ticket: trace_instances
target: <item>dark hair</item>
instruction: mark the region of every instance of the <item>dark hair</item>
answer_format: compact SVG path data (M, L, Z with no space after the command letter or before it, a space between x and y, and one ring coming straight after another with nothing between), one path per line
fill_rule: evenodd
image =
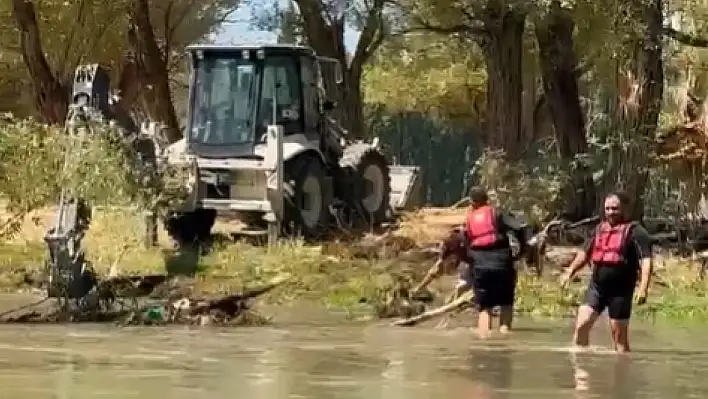
M457 254L464 245L464 232L460 229L456 228L449 232L447 236L443 240L440 244L440 255L443 259L453 254Z
M615 197L617 197L619 201L623 208L625 208L629 206L631 201L629 196L626 192L622 191L614 191L610 193L604 198Z
M475 186L470 189L469 194L470 200L474 203L481 204L485 203L489 201L489 197L488 196L487 191L484 187L480 186Z

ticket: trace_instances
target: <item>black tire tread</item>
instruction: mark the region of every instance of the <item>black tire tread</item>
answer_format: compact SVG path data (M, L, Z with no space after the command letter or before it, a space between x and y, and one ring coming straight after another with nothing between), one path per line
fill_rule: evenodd
M366 143L354 143L344 149L344 153L339 162L340 168L348 171L361 179L363 171L362 166L367 158L374 157L379 159L376 162L381 166L385 181L384 197L383 199L384 205L374 215L365 215L372 218L369 222L376 228L385 221L390 202L391 188L391 178L389 164L384 155L378 148Z
M327 209L332 199L326 197L327 193L325 189L322 197L324 208L321 221L320 226L314 229L305 228L301 222L299 210L295 209L291 203L293 198L286 198L285 202L284 217L282 225L284 234L291 235L299 233L306 239L316 239L326 234L329 227L329 220L330 215ZM326 174L325 166L317 154L313 152L306 152L299 155L295 158L286 162L284 178L285 182L292 184L310 174L312 162L317 163L323 178L321 182L322 188L324 188L324 178Z

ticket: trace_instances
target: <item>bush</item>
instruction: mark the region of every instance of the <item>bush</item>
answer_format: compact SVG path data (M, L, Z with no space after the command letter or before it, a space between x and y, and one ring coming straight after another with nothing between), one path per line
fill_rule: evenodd
M524 214L530 224L541 224L550 217L562 209L562 191L569 180L569 176L561 162L545 154L540 154L534 163L508 162L502 151L496 151L486 150L477 162L476 168L480 184L489 189L492 201L498 206L508 211L519 212Z
M84 198L94 205L128 206L146 209L164 208L185 195L182 172L163 168L151 174L136 164L137 152L111 126L101 123L91 123L87 134L68 135L64 128L42 124L32 119L19 120L5 115L0 121L0 198L5 208L6 217L0 217L0 240L7 238L17 232L23 219L29 212L58 203L62 190L70 197Z

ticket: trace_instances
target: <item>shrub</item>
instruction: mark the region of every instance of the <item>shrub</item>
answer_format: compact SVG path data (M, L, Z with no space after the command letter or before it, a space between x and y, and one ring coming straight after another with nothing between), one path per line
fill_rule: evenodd
M6 217L0 216L0 240L7 238L17 232L23 219L29 212L58 203L62 192L71 197L84 198L94 205L128 206L151 210L164 209L185 195L182 172L162 166L154 173L150 173L136 163L137 153L129 143L123 140L114 128L105 123L91 123L85 133L67 134L64 128L42 124L32 119L16 119L11 116L4 116L0 122L0 199L4 204Z

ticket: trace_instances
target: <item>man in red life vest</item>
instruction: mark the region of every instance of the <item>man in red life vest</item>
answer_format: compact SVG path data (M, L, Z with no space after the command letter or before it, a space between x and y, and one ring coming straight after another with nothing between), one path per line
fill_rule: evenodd
M519 221L490 205L486 189L482 187L473 187L470 191L471 206L468 211L464 227L467 240L468 252L468 258L472 267L467 276L469 283L473 287L475 295L475 304L479 311L478 322L478 331L482 336L487 335L491 327L491 312L496 306L500 306L500 332L505 333L509 331L513 318L513 309L517 276L510 240L507 234L512 232L520 244L519 254L525 253L526 245L528 239L525 235L526 231Z
M565 287L586 263L592 262L592 276L588 286L584 303L579 309L574 334L574 345L585 347L589 345L589 333L600 314L607 308L610 321L614 349L618 352L626 352L630 351L628 332L628 327L638 274L640 273L640 282L637 294L637 304L643 304L646 300L652 271L651 252L651 239L647 231L637 223L629 222L626 216L626 209L629 202L627 196L622 193L614 193L607 196L604 203L605 220L599 224L594 234L561 276L561 284Z

